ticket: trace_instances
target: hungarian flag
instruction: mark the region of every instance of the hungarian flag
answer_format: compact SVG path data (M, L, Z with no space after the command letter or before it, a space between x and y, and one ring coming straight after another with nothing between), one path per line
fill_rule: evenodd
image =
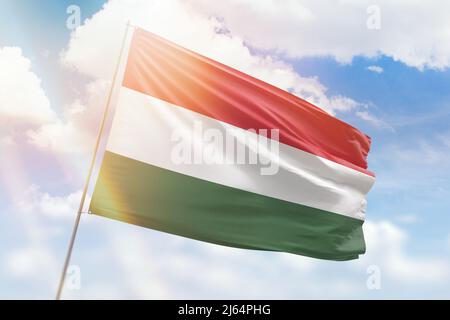
M136 29L131 41L126 68L105 152L90 204L91 213L148 228L207 242L239 248L285 252L329 260L353 260L366 251L362 228L366 205L366 196L374 182L374 174L368 171L366 158L370 147L370 138L355 128L339 120L303 99L227 66L172 43L142 29Z

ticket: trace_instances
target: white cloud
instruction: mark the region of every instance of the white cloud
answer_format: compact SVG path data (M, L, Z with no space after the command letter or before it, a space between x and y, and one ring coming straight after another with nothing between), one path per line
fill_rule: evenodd
M360 110L355 112L356 116L363 120L364 120L369 123L378 128L383 129L388 129L392 131L394 131L394 129L387 123L381 119L378 118L374 115L364 110Z
M31 61L22 55L22 49L15 47L0 48L0 103L0 147L3 149L21 145L26 152L33 152L25 147L27 143L44 150L56 153L75 153L82 154L92 149L92 141L99 123L100 112L104 104L103 100L108 86L108 82L100 80L92 82L86 86L86 99L74 101L71 105L67 107L63 115L59 116L51 106L50 102L41 86L41 81L31 70ZM88 109L85 105L89 105Z
M362 109L364 105L348 97L340 95L329 96L326 87L315 77L302 77L292 67L275 56L267 55L259 55L251 52L244 42L244 38L223 31L227 26L215 18L199 13L192 7L181 1L169 0L164 2L136 0L130 1L112 0L82 26L75 30L66 49L61 52L61 63L65 66L85 75L90 76L92 80L87 86L80 98L67 107L63 115L26 132L29 142L40 149L63 154L85 154L91 151L101 118L101 114L125 29L125 24L129 20L138 25L203 54L241 70L297 95L315 104L333 114L340 112L352 112ZM365 110L358 114L358 117L379 127L387 127L384 122L370 115ZM169 25L166 21L173 21ZM97 50L90 50L93 46Z
M14 47L5 47L0 49L0 123L2 130L10 131L12 128L20 126L40 125L51 122L55 119L56 115L50 107L50 103L41 86L41 81L31 70L31 62L23 56L20 48Z
M102 240L109 244L105 248L99 242L95 250L109 253L100 260L96 260L92 268L114 268L113 272L100 280L89 275L96 270L88 270L88 264L82 265L83 271L90 279L88 283L84 282L81 291L74 294L73 298L101 298L104 293L91 289L107 285L115 287L115 298L126 298L147 299L151 298L194 299L246 299L333 298L337 299L354 298L370 298L377 293L366 288L367 275L366 271L369 266L376 265L380 268L383 295L394 298L405 297L405 287L416 293L427 287L445 288L445 284L449 279L450 261L446 258L407 253L407 246L412 244L405 230L388 221L367 221L364 228L367 244L367 253L358 260L346 262L331 262L308 258L290 254L236 249L191 240L108 220L99 221L108 238ZM116 277L112 275L121 273L122 277Z
M53 298L62 266L63 252L59 250L60 244L64 243L62 247L65 248L69 232L73 222L80 198L80 191L61 196L53 196L40 190L38 186L33 185L14 199L8 211L14 212L13 219L4 219L8 223L12 223L17 234L8 246L8 250L3 253L0 262L0 269L4 274L0 273L0 277L4 277L18 286L27 285L27 291L21 293L20 298ZM6 298L12 298L8 294ZM8 224L3 226L7 228Z
M416 287L439 283L438 279L447 279L448 260L406 254L408 239L405 232L390 222L366 222L368 251L362 260L340 264L315 260L287 254L265 253L226 248L166 235L115 222L106 247L114 258L105 258L104 264L117 266L124 277L111 279L122 291L113 293L115 297L131 298L237 298L286 298L299 297L336 298L370 296L365 286L367 265L377 264L394 286L401 287L406 283ZM368 107L350 98L338 95L329 97L326 87L315 77L301 77L291 66L274 55L253 53L245 43L266 49L276 49L298 56L323 54L335 56L339 61L349 61L355 54L366 54L362 45L360 53L354 50L354 39L350 47L345 39L328 36L329 44L324 46L321 32L308 32L312 27L302 28L288 25L292 20L307 21L303 23L319 24L322 32L339 33L344 26L325 28L322 18L317 13L317 5L311 2L311 9L291 0L273 6L271 2L232 1L213 4L225 21L210 16L212 9L207 8L205 14L181 1L113 0L73 33L69 44L60 56L62 64L90 77L95 81L106 81L111 78L126 21L130 18L133 23L187 47L301 96L333 113L355 111L360 118L382 128L386 124L363 109ZM106 284L100 281L84 285L80 295L85 298L100 295ZM86 112L92 105L84 101L83 106L71 109ZM246 21L246 26L234 23L231 11L235 12L239 21ZM303 38L312 40L311 46L298 46ZM329 24L343 23L341 17L333 17ZM427 270L427 276L419 277L420 270ZM362 22L365 26L365 8L362 9ZM330 4L326 14L336 6ZM351 0L342 3L352 6ZM279 28L286 28L282 34ZM394 294L401 295L401 289ZM372 55L379 54L375 49Z
M95 229L99 244L96 253L107 252L103 269L95 263L95 272L118 266L121 277L105 272L104 278L84 277L81 294L88 297L139 298L159 297L192 298L338 298L370 296L365 286L367 265L377 264L394 288L391 294L401 296L405 285L421 288L432 285L438 285L448 280L449 262L443 258L408 254L407 247L410 243L405 231L390 222L367 222L365 227L368 246L367 254L359 261L340 263L326 262L282 253L266 253L221 247L180 238L134 227L121 223L106 237L108 241L102 242L103 227L111 223L106 219ZM69 106L62 118L55 118L52 111L37 123L40 127L27 131L32 143L44 149L65 152L85 152L77 147L87 140L92 141L104 100L115 59L125 21L131 17L135 23L200 52L291 91L335 112L346 112L359 109L361 105L348 97L327 95L327 91L317 78L305 78L296 73L290 65L273 56L253 54L245 45L245 40L252 38L246 33L239 37L239 30L225 22L198 13L184 3L173 1L149 1L135 0L127 2L116 0L107 4L104 9L73 34L69 45L60 58L63 64L91 77L92 81L85 90L85 96ZM72 219L58 219L74 215L79 198L79 192L57 197L33 187L16 205L24 227L24 233L30 245L16 248L4 261L7 270L17 277L39 279L34 266L48 276L44 284L54 290L60 261L52 247L56 235L61 234L61 220L71 225ZM255 10L257 20L275 12L287 21L298 16L305 21L317 21L316 10L306 9L296 2L288 1L275 8L269 2L265 2ZM284 41L283 36L277 39L271 37L272 30L267 30L267 39L282 49L294 55L299 38L287 49L278 44ZM355 54L340 50L342 39L336 39L334 43L338 49L333 54L341 61L345 61ZM83 253L90 249L94 241L82 242L78 250ZM284 37L288 38L297 33L287 28ZM360 113L360 117L370 121L370 113ZM278 30L282 23L272 21L271 26ZM314 37L316 42L323 42L318 32ZM262 27L255 21L254 28L261 32ZM329 47L323 46L324 54L329 55ZM93 217L86 217L82 223L90 222ZM329 23L333 26L336 19L343 22L338 16ZM233 33L222 32L228 27ZM242 11L248 10L243 1ZM218 7L228 5L217 2ZM77 296L73 291L68 296ZM83 269L83 274L90 271Z
M32 185L29 188L16 203L16 205L21 212L36 215L45 215L54 218L73 218L78 207L81 197L81 191L74 192L64 196L53 196L46 192L42 192L38 186Z
M32 70L31 61L22 54L22 50L17 47L5 47L0 49L0 145L2 149L19 145L25 148L27 143L46 151L53 153L84 154L92 150L93 142L99 125L101 112L103 110L106 94L109 87L109 81L103 80L94 80L87 84L82 97L66 107L62 116L58 115L56 111L52 108L49 100L41 84L41 80Z
M106 94L109 88L109 81L97 80L89 83L85 89L85 97L84 101L76 100L66 108L63 117L55 119L53 122L45 124L36 129L31 129L26 132L29 142L38 148L56 153L79 154L86 154L92 151L95 136L99 127L101 119L102 111L104 107Z
M165 263L155 263L160 257L148 251L148 247L139 237L136 233L131 233L125 238L111 237L112 245L114 249L116 261L123 274L127 274L127 279L125 283L128 293L128 297L146 297L149 299L157 299L155 298L165 299L170 298L169 293L168 285L160 276L164 271L162 269ZM141 281L144 279L154 279L150 282ZM126 255L122 254L127 251ZM147 254L142 253L147 252Z
M332 110L341 112L345 112L352 111L359 108L360 107L364 105L362 104L357 102L350 98L341 96L334 96L328 101L329 105L329 108Z
M77 191L63 196L53 196L46 192L42 192L39 187L35 185L31 185L27 190L22 191L22 194L14 199L12 207L16 214L15 217L18 221L23 231L23 238L30 246L35 247L42 248L42 250L48 250L50 246L50 240L54 237L64 236L65 227L71 225L76 214L81 196L81 191Z
M16 144L13 137L10 135L7 134L0 138L0 148L3 147L10 147L15 145Z
M389 154L389 158L394 162L400 166L404 165L404 163L409 163L409 168L415 165L414 170L418 167L430 167L439 165L446 168L450 163L450 146L448 146L438 136L437 140L435 137L421 138L413 144L408 144L407 147L394 144L386 146L386 150ZM438 174L442 175L441 169Z
M410 66L421 69L426 68L442 69L450 66L450 27L447 13L450 9L450 3L444 0L432 1L412 1L402 0L398 1L380 0L375 3L380 10L380 30L375 30L367 28L367 21L374 13L366 11L374 2L369 0L320 1L310 0L295 1L291 0L284 1L266 0L235 0L216 2L201 0L189 0L193 5L201 8L207 14L223 18L228 29L235 35L242 37L256 47L267 50L274 49L296 57L319 56L330 56L343 63L348 63L356 56L376 57L383 54Z
M408 240L408 236L406 232L394 224L388 221L373 222L367 221L364 226L364 231L367 244L368 253L359 262L360 264L373 265L378 265L382 273L388 277L389 281L409 286L440 284L444 283L449 279L450 273L450 261L443 257L414 256L406 254L406 248Z
M443 144L449 148L450 148L450 132L445 132L447 133L443 133L439 135L438 136L438 140Z
M394 217L395 220L399 222L404 223L411 224L416 223L419 221L419 217L417 215L409 214L405 214L401 215L398 215Z
M379 74L384 72L384 69L382 67L374 65L370 65L372 66L368 66L366 69L372 72L377 73Z
M41 282L40 278L48 279L47 274L56 271L57 262L54 256L46 247L33 245L12 251L6 259L6 270L14 277L23 279L32 280L39 282Z
M360 105L349 97L327 95L327 88L321 84L317 78L311 77L303 77L294 71L293 67L274 56L255 54L246 46L242 37L222 31L226 27L221 21L199 13L192 7L181 1L151 1L135 0L131 1L117 0L112 0L105 5L104 9L97 13L82 26L76 29L71 38L69 45L61 54L61 62L66 66L97 79L111 79L124 32L126 21L130 19L135 24L187 47L231 66L298 95L332 113L339 111L348 111L356 108ZM90 50L94 45L97 50Z
M450 169L450 145L447 145L445 139L448 133L430 135L427 137L422 134L414 134L397 142L391 141L379 146L379 150L371 155L372 162L382 166L383 169L378 174L376 189L386 195L395 193L416 194L421 196L415 200L419 202L440 204L443 199L447 199L450 195L450 190L444 182L449 177Z

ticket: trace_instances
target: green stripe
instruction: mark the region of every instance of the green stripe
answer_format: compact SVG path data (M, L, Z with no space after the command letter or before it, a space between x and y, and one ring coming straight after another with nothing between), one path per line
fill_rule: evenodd
M362 229L363 221L337 214L221 185L160 168L106 151L89 209L95 214L149 228L199 240L233 247L286 252L329 260L350 260L365 252L365 246Z

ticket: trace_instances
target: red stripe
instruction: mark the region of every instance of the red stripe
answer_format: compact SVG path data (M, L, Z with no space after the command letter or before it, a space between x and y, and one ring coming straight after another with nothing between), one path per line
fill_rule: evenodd
M319 108L296 96L227 66L172 43L142 29L137 29L133 36L123 85L129 88L244 129L279 129L280 142L330 160L373 176L367 169L367 157L370 147L370 138L351 126L328 114Z

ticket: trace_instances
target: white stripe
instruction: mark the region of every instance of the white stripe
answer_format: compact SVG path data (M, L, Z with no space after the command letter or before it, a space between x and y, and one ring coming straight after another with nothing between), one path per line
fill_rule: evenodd
M172 139L173 131L183 132L187 135L195 135L194 123L201 123L204 129L217 129L224 133L232 131L244 136L247 131L223 122L210 118L189 110L143 94L127 88L122 87L106 150L143 162L194 177L224 185L328 211L359 219L364 219L366 201L365 196L375 181L373 177L328 160L281 143L279 145L279 155L270 155L273 162L278 160L279 170L275 175L261 175L261 165L249 164L176 164L171 157L175 143ZM193 138L197 148L203 143L203 138L197 135ZM214 147L222 149L222 144Z

